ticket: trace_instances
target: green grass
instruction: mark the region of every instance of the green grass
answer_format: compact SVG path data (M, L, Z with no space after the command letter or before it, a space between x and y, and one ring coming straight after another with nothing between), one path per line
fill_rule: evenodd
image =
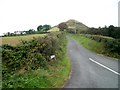
M69 60L67 56L66 55L64 59L59 62L53 65L54 66L50 65L49 64L49 69L37 69L39 70L29 72L23 75L19 76L17 74L10 77L10 78L8 79L13 80L14 87L10 84L9 86L8 84L9 88L16 88L20 87L27 88L62 88L69 76L70 70L70 64ZM54 63L53 61L49 63Z
M77 35L73 34L75 35L71 34L68 34L69 36L73 38L81 44L86 48L92 51L93 52L100 54L102 54L106 56L117 58L120 58L120 55L116 54L118 53L108 52L105 48L105 43L101 42L96 42L98 41L93 40L82 35Z
M34 37L39 37L47 35L45 34L32 34L32 35L18 36L4 37L2 37L2 42L0 42L0 45L7 44L14 46L20 43L21 40L29 40L33 38Z
M70 61L67 55L67 48L66 46L64 47L62 47L62 51L57 54L60 56L62 57L60 57L56 60L52 60L48 62L46 62L46 68L40 68L36 70L29 71L21 70L21 69L17 71L15 71L17 72L13 74L15 75L9 75L11 76L7 78L7 82L9 83L5 83L6 81L3 82L4 88L19 88L17 87L24 88L62 88L66 82L66 81L69 77L71 69ZM65 45L67 44L67 39L63 39L63 44L66 43ZM21 75L20 72L23 72Z
M98 53L101 53L106 50L104 48L104 43L99 43L95 41L80 35L68 35L70 36L76 40L80 43L86 48Z

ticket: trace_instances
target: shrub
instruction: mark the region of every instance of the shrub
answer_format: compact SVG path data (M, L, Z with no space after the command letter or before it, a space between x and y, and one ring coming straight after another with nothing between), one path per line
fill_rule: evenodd
M103 42L105 45L105 47L108 52L112 52L117 53L120 55L120 39L116 39L109 37L97 35L84 34L80 34L86 37L94 40L98 42Z
M117 52L120 56L120 40L109 40L107 41L105 46L108 51L111 52Z
M58 26L59 29L63 31L69 27L67 25L64 21L62 24L61 22Z
M9 45L3 45L2 48L2 75L3 83L3 87L6 87L7 84L5 84L13 81L9 81L10 76L16 74L14 73L18 73L18 75L24 74L26 72L40 68L46 69L48 65L48 61L49 62L51 61L50 56L54 54L55 56L56 54L56 59L57 61L60 60L60 59L65 52L63 49L63 48L65 45L66 44L62 41L65 41L65 37L64 33L58 32L59 33L55 33L49 34L50 35L44 37L34 38L33 40L27 41L22 41L20 45L14 47Z

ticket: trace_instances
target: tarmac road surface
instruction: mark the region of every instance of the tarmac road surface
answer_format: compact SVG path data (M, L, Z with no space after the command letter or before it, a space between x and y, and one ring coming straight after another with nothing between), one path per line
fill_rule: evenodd
M116 59L100 55L99 55L88 50L78 43L78 42L67 36L67 37L69 41L67 48L68 50L68 54L70 58L72 67L72 72L70 80L68 80L68 81L64 87L65 88L118 88L118 76L120 76L120 74L118 72L118 59Z

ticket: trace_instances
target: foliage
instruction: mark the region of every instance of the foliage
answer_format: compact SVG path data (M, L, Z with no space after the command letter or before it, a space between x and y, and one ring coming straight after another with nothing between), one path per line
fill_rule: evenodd
M63 31L68 28L67 24L63 22L64 23L60 23L58 26L58 28L62 31Z
M67 34L77 40L79 42L85 47L91 50L92 51L97 52L95 53L103 54L107 56L118 58L120 58L120 40L118 40L111 38L102 36L94 35L86 34L88 35L84 34Z
M118 40L109 40L106 42L106 46L105 46L108 51L110 52L114 52L119 54L120 56L120 39Z
M46 24L45 25L41 26L43 25L40 25L37 27L37 31L33 29L31 29L24 31L14 31L14 33L9 32L5 33L4 34L2 37L13 36L27 35L32 34L40 34L47 33L47 31L51 29L51 26Z
M27 35L28 34L35 34L35 30L34 29L30 29L27 31L25 31Z
M120 55L120 39L116 39L109 37L97 35L83 34L81 34L81 36L85 36L85 37L89 38L98 42L101 42L105 44L104 47L105 48L107 52L112 53L110 52L115 53L116 53Z
M97 35L84 34L81 34L81 35L89 38L94 40L98 42L104 42L105 43L109 40L116 40L114 38L105 36Z
M86 31L81 32L81 33L86 34L99 35L112 37L116 39L120 39L120 27L115 27L112 25L108 26L110 27L106 27L106 26L102 28L98 27L100 28L90 28Z
M59 32L57 33L52 33L45 37L35 38L33 40L27 41L21 41L23 42L19 45L18 46L2 45L2 63L2 71L3 87L14 87L13 82L13 80L14 78L11 79L10 77L15 75L17 72L17 76L22 75L23 75L27 72L30 72L32 70L36 70L40 68L42 69L46 69L47 71L49 64L47 63L51 62L50 56L54 54L56 57L57 62L59 62L59 60L62 60L63 56L66 52L63 49L66 45L64 41L65 41L65 37L63 33ZM14 83L18 81L14 80Z
M51 29L51 26L46 24L44 25L43 26L43 30L46 32Z
M42 25L40 25L37 27L37 31L41 31L42 29Z
M40 33L46 32L51 29L51 26L46 24L45 25L41 26L43 25L39 25L37 28L37 32Z

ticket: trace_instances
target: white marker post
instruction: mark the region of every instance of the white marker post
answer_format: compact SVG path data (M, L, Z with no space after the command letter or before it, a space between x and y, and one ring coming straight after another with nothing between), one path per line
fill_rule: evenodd
M50 58L53 59L55 58L55 55L51 55Z

